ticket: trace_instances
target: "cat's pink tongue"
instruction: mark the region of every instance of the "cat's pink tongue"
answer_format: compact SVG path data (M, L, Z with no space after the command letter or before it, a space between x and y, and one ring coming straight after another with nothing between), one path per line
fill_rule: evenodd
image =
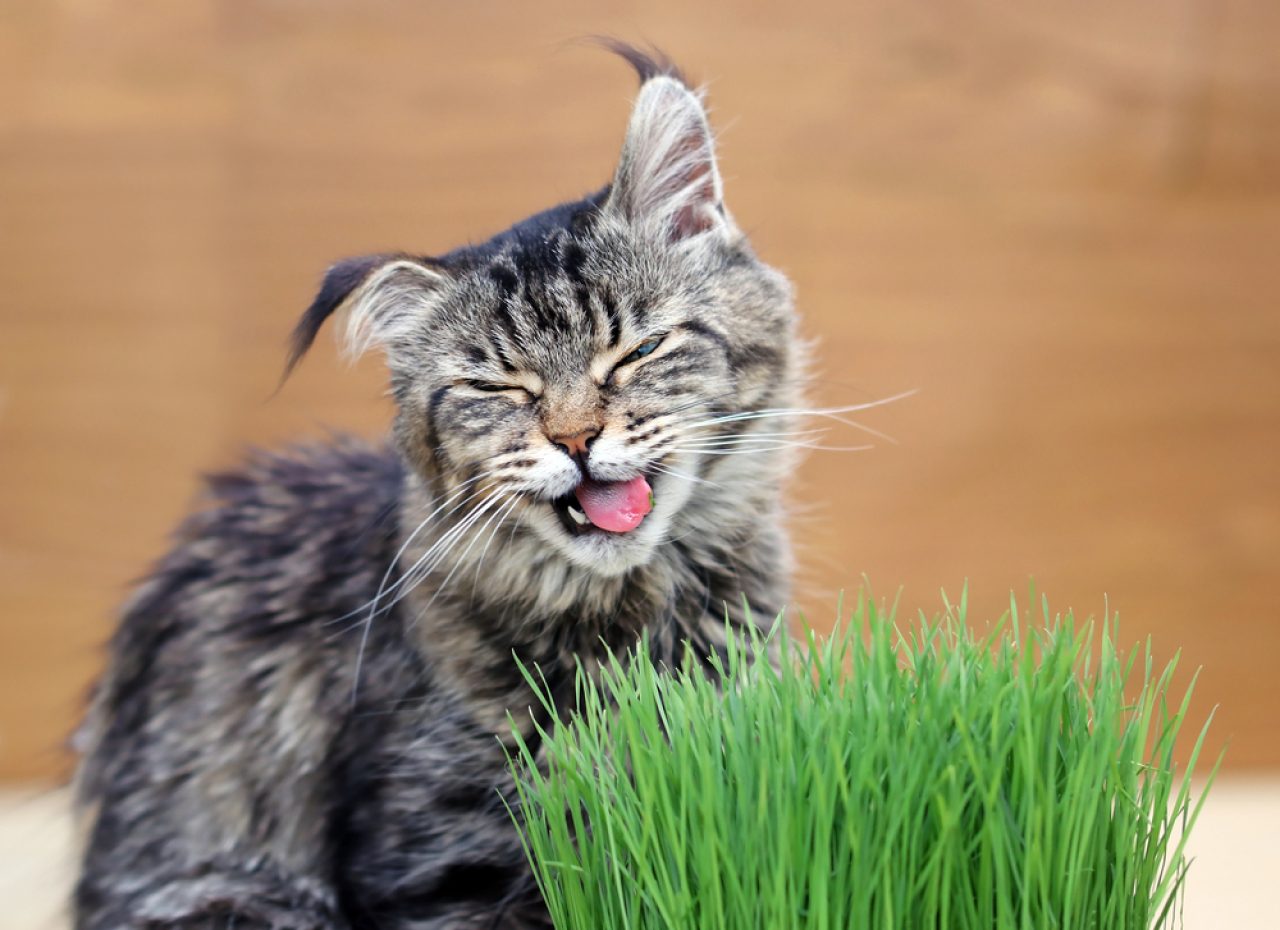
M575 491L577 499L587 517L594 526L607 531L621 533L635 529L652 509L652 491L645 478L641 476L628 481L612 482L583 481Z

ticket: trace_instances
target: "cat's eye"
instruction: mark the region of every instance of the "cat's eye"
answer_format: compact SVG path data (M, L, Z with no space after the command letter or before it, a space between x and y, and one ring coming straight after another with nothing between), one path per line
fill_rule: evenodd
M639 360L649 355L657 349L664 339L664 336L657 336L645 342L638 346L618 363L620 365L626 365Z
M517 385L475 380L466 381L467 386L479 391L493 393L515 391L525 391L523 387Z

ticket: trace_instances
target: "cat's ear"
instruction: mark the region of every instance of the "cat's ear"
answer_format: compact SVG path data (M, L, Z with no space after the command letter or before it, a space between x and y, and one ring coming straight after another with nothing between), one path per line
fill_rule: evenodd
M448 280L445 272L428 260L401 255L386 254L347 259L334 264L328 271L318 294L293 330L285 373L286 378L313 343L323 323L337 312L346 316L342 342L346 352L354 357L375 346L386 346L408 330L438 299Z
M722 185L714 154L714 141L701 98L674 75L661 74L645 80L636 99L608 204L631 223L660 231L676 242L709 232L727 232L731 226L722 202Z

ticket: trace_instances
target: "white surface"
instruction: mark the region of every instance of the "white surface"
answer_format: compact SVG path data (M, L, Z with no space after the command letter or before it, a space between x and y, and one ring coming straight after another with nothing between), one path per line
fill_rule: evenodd
M1280 778L1247 777L1220 778L1211 792L1187 847L1193 860L1188 878L1184 913L1186 930L1280 930L1280 820Z
M67 792L63 790L10 790L0 790L0 930L63 930L70 926L65 903L69 894L71 878L75 872L73 831Z
M1236 778L1222 778L1212 792L1189 845L1194 860L1189 877L1184 912L1186 930L1280 930L1280 907L1277 902L1280 879L1280 778ZM64 930L69 925L64 904L74 869L73 833L65 791L0 791L0 930Z

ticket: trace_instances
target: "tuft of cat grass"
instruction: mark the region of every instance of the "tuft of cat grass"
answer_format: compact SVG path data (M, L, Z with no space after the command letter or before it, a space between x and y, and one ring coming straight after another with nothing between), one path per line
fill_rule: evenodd
M1174 764L1174 747L1186 720L1191 690L1174 702L1169 690L1176 662L1157 669L1149 644L1121 654L1113 621L1077 624L1069 614L1031 630L1019 622L1017 607L981 636L967 623L965 598L941 618L899 629L885 611L863 596L849 620L824 640L790 637L779 623L771 635L733 644L718 668L723 688L702 673L656 670L645 646L606 663L594 684L579 670L577 712L539 733L539 757L516 728L512 762L524 846L557 930L851 930L1041 930L1045 928L1127 930L1175 927L1188 864L1183 847L1206 795L1193 796L1190 775L1202 751L1208 724L1198 733L1184 774ZM549 693L534 671L525 672L550 713Z

